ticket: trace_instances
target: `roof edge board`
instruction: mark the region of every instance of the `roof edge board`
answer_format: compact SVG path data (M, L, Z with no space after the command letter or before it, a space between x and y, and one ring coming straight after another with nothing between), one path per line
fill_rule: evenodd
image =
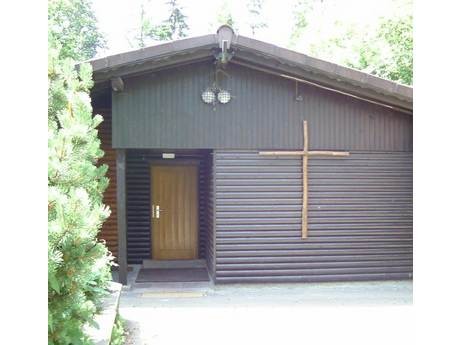
M412 101L413 97L413 91L412 87L382 78L351 68L315 58L287 49L275 46L268 43L244 37L245 36L238 36L233 45L238 49L243 50L259 55L265 55L267 58L277 60L284 63L293 64L299 67L317 72L318 74L329 75L331 79L343 79L342 82L361 85L365 88L373 87L379 90L383 94L394 96L403 100ZM308 66L308 69L304 68Z
M413 110L413 105L412 101L402 100L392 95L386 95L377 92L371 88L364 88L359 85L354 85L350 83L337 82L332 79L328 78L321 74L315 73L312 71L308 71L298 66L294 66L286 64L283 65L278 62L274 62L267 59L256 63L248 55L236 54L234 58L234 63L240 61L259 67L279 71L279 74L286 74L296 78L310 80L313 84L316 83L327 88L335 89L340 92L358 96L382 103L411 111Z
M106 70L107 71L99 71L95 72L94 77L95 83L102 83L113 77L133 77L144 73L157 71L174 67L178 67L207 60L212 56L207 49L206 51L194 52L193 56L189 55L172 55L168 58L158 59L135 64L125 65L119 68Z
M355 94L345 91L340 90L337 88L332 88L325 85L310 81L306 79L301 77L297 77L291 74L284 74L278 70L276 73L275 70L270 70L269 67L265 67L257 66L253 64L242 62L241 59L234 59L231 63L239 65L247 68L256 70L274 75L283 78L296 81L307 84L336 93L342 94L346 96L351 97L367 102L371 103L388 108L401 112L412 115L412 108L403 107L392 104L368 97Z
M185 54L189 51L205 49L217 46L217 37L214 33L210 35L200 36L173 41L131 51L117 54L101 58L84 61L91 64L95 73L99 73L108 70L121 67L130 64L136 63L138 64L153 59L161 59L169 56L173 56L179 53L183 53Z
M389 104L412 111L413 107L413 91L412 87L374 76L367 73L316 58L265 42L234 34L231 28L224 26L218 29L217 34L213 34L183 39L106 57L87 61L92 65L94 78L96 83L102 83L115 76L128 76L137 75L151 71L201 61L213 55L213 49L218 48L221 40L231 36L231 46L236 52L235 58L285 73L317 83L324 86Z

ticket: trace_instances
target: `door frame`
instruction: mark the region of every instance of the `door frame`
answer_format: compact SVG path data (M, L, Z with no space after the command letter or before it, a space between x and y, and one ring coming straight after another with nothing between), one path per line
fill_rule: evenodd
M197 198L196 202L197 208L197 244L198 256L199 258L200 232L200 217L199 219L200 211L200 182L200 159L180 158L175 158L173 159L155 159L149 160L149 206L150 228L150 259L153 260L154 253L153 252L153 243L154 239L153 232L155 231L153 219L152 214L152 197L153 193L152 168L155 166L197 166L197 179L196 183L197 187Z

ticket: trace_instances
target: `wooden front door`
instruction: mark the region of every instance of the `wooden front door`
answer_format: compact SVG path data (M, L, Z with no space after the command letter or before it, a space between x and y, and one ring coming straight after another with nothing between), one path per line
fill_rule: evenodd
M175 165L155 165L151 167L151 195L152 255L153 259L161 260L194 259L198 258L198 165Z

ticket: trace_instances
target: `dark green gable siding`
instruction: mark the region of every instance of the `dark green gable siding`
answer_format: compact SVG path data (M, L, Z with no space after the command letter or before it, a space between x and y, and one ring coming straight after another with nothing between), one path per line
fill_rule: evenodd
M309 148L314 149L359 150L372 151L412 151L412 116L347 96L306 85L299 85L299 91L303 98L300 102L295 100L295 85L293 81L230 64L227 70L229 78L224 78L220 85L229 90L235 98L227 105L217 104L215 108L202 102L200 94L213 81L213 66L211 62L204 62L123 80L126 88L122 93L113 93L113 147L120 148L261 149L293 149L302 147L302 120L309 120Z

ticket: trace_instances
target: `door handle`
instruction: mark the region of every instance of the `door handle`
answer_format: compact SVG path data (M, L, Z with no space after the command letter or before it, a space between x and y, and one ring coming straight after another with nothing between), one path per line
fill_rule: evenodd
M156 205L152 204L152 218L157 219L161 218L160 217L160 211L164 211L162 210L161 210L159 205Z

